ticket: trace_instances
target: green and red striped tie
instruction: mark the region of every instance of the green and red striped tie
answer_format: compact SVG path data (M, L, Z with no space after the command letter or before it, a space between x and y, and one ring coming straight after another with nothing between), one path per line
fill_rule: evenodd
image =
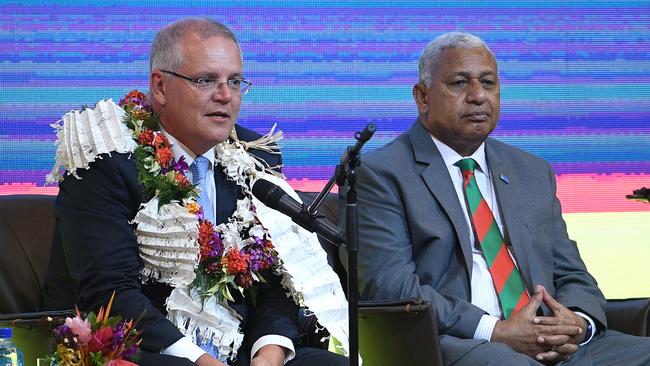
M518 311L528 303L529 296L525 289L520 273L508 251L507 247L492 212L480 192L474 173L477 164L474 159L468 158L455 163L460 167L463 177L463 186L470 212L475 233L485 257L500 301L504 319L508 319L512 313Z

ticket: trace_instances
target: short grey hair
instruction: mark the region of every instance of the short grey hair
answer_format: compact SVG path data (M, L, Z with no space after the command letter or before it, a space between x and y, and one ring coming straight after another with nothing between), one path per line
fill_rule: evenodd
M156 35L151 47L149 64L150 70L159 69L175 70L183 64L183 56L181 50L181 41L184 35L189 32L196 32L203 39L215 36L222 36L232 40L237 47L242 57L241 48L235 35L228 27L214 20L207 18L186 18L170 24L162 28Z
M495 55L483 40L476 36L468 33L458 32L450 32L439 36L428 44L421 53L418 63L418 77L419 81L428 87L431 82L433 70L439 66L440 59L443 51L452 48L485 48L492 56L496 60Z

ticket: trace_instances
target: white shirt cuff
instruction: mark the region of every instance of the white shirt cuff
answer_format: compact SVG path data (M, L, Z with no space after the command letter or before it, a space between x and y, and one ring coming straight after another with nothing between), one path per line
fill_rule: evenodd
M198 346L193 343L191 339L187 337L183 337L168 347L164 349L160 352L162 354L185 358L189 359L190 361L194 362L206 352Z
M596 327L595 322L587 315L581 312L575 311L574 312L574 313L580 316L590 323L591 327L591 332L590 337L578 345L580 346L584 345L591 341L593 338L597 330Z
M493 331L499 319L498 317L492 316L485 313L481 318L478 324L474 334L473 339L480 339L490 341Z
M285 348L290 351L286 354L284 362L285 363L289 361L295 357L295 350L292 341L288 338L283 336L277 335L266 335L259 338L253 345L251 349L251 360L262 347L271 344L280 346Z

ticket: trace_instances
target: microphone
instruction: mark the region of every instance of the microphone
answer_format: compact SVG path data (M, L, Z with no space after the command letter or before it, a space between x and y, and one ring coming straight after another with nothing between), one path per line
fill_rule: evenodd
M338 227L322 215L311 215L307 213L306 206L300 203L287 194L282 188L266 180L260 179L253 184L252 191L254 196L267 206L280 212L288 216L297 224L309 231L317 234L331 243L337 246L345 243L345 237Z

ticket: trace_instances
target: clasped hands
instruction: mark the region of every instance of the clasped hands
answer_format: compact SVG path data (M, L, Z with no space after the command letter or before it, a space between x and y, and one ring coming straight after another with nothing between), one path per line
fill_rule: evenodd
M491 341L506 343L516 351L527 355L541 362L551 364L566 360L578 350L578 345L584 341L587 325L586 320L564 306L550 296L543 286L537 285L535 291L528 304L518 312L511 315L509 319L497 321L492 336ZM538 309L542 302L553 312L553 316L546 317L536 315Z

